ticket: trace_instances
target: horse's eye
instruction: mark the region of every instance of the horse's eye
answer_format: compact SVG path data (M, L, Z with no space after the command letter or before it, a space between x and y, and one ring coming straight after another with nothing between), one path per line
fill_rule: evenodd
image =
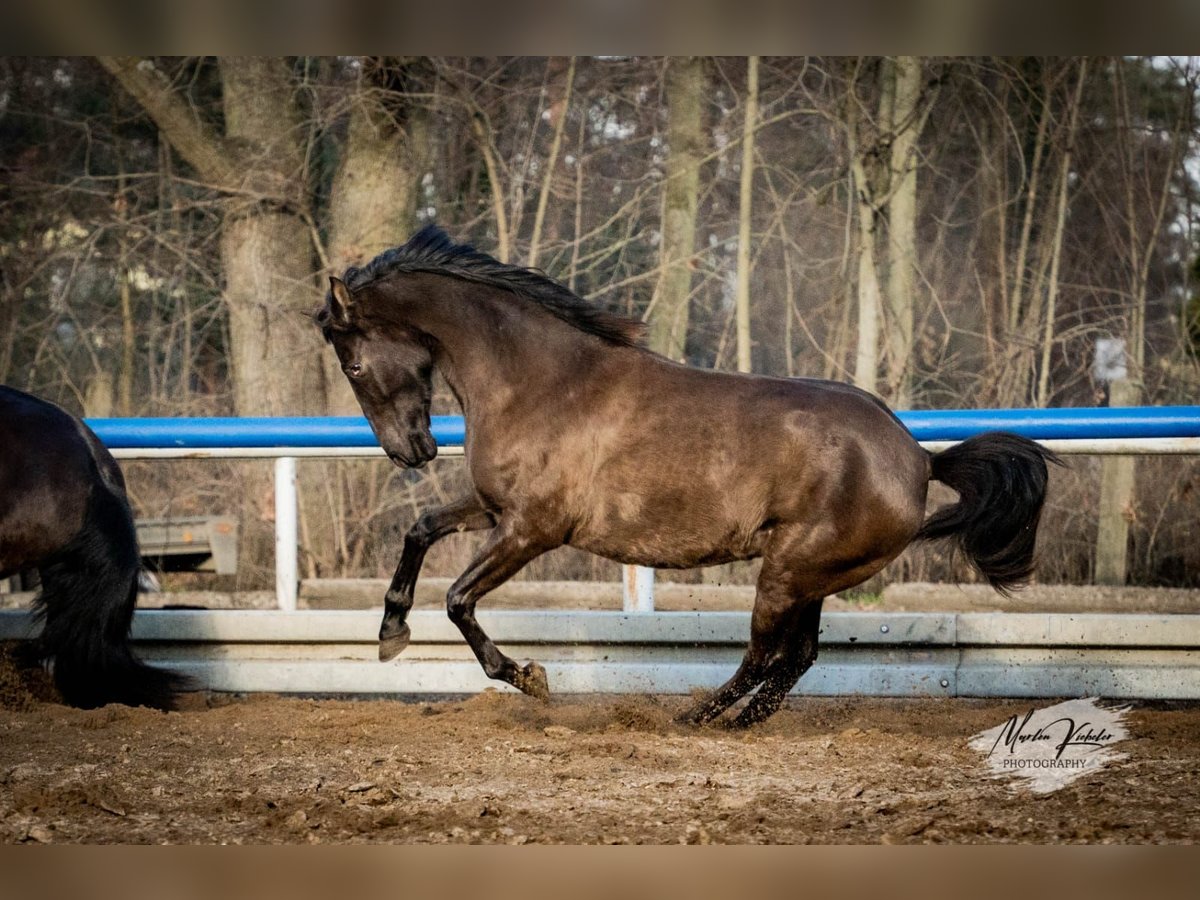
M363 372L363 366L359 363L353 363L348 366L346 370L349 375L356 378L361 376Z

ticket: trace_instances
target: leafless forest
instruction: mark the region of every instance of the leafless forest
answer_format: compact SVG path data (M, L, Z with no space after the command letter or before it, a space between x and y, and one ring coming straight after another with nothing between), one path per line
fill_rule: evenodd
M541 268L591 301L647 320L652 349L699 366L855 381L899 409L1200 403L1198 64L1171 58L5 58L0 64L0 380L93 416L301 415L358 413L334 359L305 315L319 303L325 278L401 242L428 220L508 262ZM418 474L377 462L302 463L302 562L305 576L388 575L416 511L462 489L461 463L447 459ZM232 513L243 523L242 565L233 587L261 587L270 580L271 486L263 463L127 463L133 500L143 516ZM1140 460L1121 516L1128 525L1128 580L1145 585L1200 585L1200 462L1166 457ZM1094 576L1102 462L1078 456L1054 480L1037 575L1042 581L1085 583ZM613 564L560 550L530 565L527 577L616 578ZM911 550L886 572L887 579L966 577L943 553ZM1110 387L1092 373L1096 341L1124 340L1129 377ZM426 572L453 575L468 559L472 537L451 538L431 554ZM752 573L737 566L707 577L745 581ZM434 412L457 412L443 389Z

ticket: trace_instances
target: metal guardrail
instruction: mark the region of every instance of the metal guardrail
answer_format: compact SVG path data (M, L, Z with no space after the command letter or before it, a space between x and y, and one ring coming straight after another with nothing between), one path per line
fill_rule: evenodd
M1104 696L1111 698L1200 699L1200 615L969 613L834 613L822 617L821 653L816 666L800 681L796 692L811 695L1010 697ZM229 611L139 610L134 619L133 636L141 655L194 677L212 690L317 694L465 694L503 685L487 679L456 629L441 612L417 610L411 614L412 642L398 660L382 665L377 659L377 611ZM555 693L682 693L720 685L741 659L749 627L748 612L668 613L481 611L480 622L515 658L536 658L544 664ZM0 639L28 637L35 625L27 612L0 612Z

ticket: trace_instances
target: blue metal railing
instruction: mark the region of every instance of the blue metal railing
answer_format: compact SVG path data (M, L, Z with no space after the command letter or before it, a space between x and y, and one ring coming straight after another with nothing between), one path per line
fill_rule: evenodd
M364 417L215 417L211 418L110 418L85 420L109 449L152 448L208 449L215 448L329 447L375 447L379 443ZM461 446L465 438L465 426L462 416L434 416L432 420L432 433L439 446Z
M905 411L897 415L920 441L954 441L988 430L1008 430L1037 440L1200 437L1200 406L1155 407ZM226 417L222 418L116 418L87 420L91 427L109 448L178 448L183 449L301 447L375 447L378 442L364 417ZM432 418L432 434L440 447L462 446L466 433L462 416L436 416Z
M1200 406L1173 406L1169 407L1115 407L1040 409L961 410L909 411L897 413L919 441L960 440L985 431L998 430L1010 431L1035 440L1092 440L1099 439L1200 437Z

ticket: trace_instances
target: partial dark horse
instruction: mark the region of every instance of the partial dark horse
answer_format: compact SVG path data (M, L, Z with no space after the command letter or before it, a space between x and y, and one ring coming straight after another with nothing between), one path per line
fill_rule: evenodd
M82 421L54 405L11 388L0 386L0 578L28 569L38 569L42 587L34 605L43 623L42 634L23 650L29 660L52 660L55 683L68 704L91 709L111 702L170 709L175 692L185 686L184 678L141 663L130 650L129 631L137 594L140 555L122 473L112 456Z
M488 675L536 697L549 696L546 674L536 662L521 667L498 649L475 620L476 602L539 555L565 543L622 563L678 569L762 557L748 650L734 677L687 713L686 721L706 723L758 687L734 724L746 726L771 715L815 658L822 598L867 580L915 540L952 538L983 577L1002 592L1022 583L1032 571L1034 542L1052 455L1027 439L1007 433L984 433L934 456L924 450L885 405L866 392L837 382L742 375L685 367L643 348L641 323L604 312L540 273L503 264L431 227L365 265L332 280L325 306L315 314L384 450L397 465L420 466L436 455L429 424L429 376L434 366L444 375L466 415L466 460L474 488L470 495L421 516L408 535L386 599L379 655L389 660L408 644L407 618L421 561L431 544L454 531L492 529L482 550L448 591L447 608ZM927 486L933 478L957 490L960 500L925 520Z

